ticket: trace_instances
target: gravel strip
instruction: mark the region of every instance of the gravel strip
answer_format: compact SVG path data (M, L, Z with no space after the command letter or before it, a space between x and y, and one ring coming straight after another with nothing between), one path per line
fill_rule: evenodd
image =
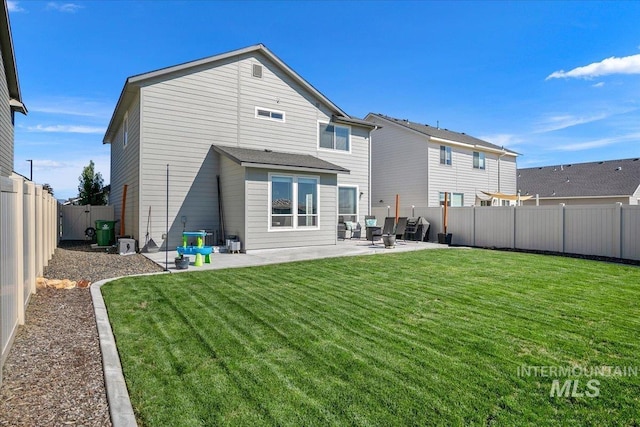
M70 290L41 289L32 297L26 312L26 324L19 328L15 341L3 369L3 383L0 389L0 426L111 426L102 369L102 361L93 305L89 288L81 289L75 288ZM53 279L88 280L92 282L119 276L163 271L161 267L139 254L125 256L94 251L84 242L61 242L44 273L44 278Z

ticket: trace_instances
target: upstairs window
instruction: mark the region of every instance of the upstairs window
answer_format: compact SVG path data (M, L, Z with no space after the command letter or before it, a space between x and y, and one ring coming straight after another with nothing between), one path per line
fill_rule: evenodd
M440 164L447 165L451 165L452 163L452 156L451 147L442 145L440 147Z
M333 124L325 123L319 123L319 147L325 149L350 152L350 128Z
M258 78L262 78L263 74L263 72L262 65L258 64L252 64L252 76Z
M258 118L276 121L281 122L285 122L285 113L281 111L273 110L265 108L257 107L255 109L255 117Z
M485 153L479 152L473 152L473 168L478 169L484 170L485 168Z

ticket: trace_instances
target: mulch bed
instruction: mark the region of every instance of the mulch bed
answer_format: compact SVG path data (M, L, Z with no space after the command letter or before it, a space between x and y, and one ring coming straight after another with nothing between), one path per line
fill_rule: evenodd
M111 426L102 368L102 360L92 301L89 288L76 288L68 290L40 289L32 297L26 313L26 324L19 328L12 348L3 369L3 381L0 391L0 426L58 426L62 425ZM52 279L88 280L92 282L114 277L163 271L161 267L139 254L124 256L109 253L92 251L86 242L61 242L48 266L44 270L44 277Z

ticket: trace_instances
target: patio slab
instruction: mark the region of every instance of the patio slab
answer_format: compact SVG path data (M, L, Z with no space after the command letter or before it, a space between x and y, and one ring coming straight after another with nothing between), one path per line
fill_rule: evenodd
M175 268L174 259L178 252L171 250L168 254L164 251L142 254L164 268L166 259L168 259L168 270L172 272L182 272L215 269L236 268L308 260L326 258L364 255L385 254L419 250L438 249L446 249L450 246L430 242L402 241L397 242L395 248L387 249L382 242L378 240L375 244L363 239L348 239L343 241L339 240L336 245L312 246L274 249L252 250L245 253L215 253L211 255L211 263L197 267L192 264L195 257L191 256L190 268L181 270Z

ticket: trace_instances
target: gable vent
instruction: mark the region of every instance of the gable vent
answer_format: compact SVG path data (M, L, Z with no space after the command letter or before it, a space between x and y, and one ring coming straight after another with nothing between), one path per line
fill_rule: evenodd
M262 78L263 74L263 70L262 65L257 64L253 64L252 69L252 76L258 78Z

